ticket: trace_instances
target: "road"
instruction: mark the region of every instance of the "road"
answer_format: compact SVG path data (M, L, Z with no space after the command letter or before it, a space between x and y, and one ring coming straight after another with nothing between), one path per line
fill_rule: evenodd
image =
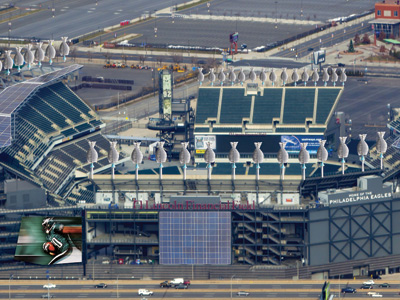
M371 29L370 25L366 23L360 23L348 27L344 29L333 32L328 32L320 37L312 39L296 46L277 53L272 56L279 57L292 58L296 58L296 53L298 58L301 58L312 53L313 50L318 50L325 47L330 47L338 43L342 43L343 41L353 39L357 33L359 34L361 39L363 34L369 32Z
M79 281L75 283L70 281L56 281L57 287L48 291L57 298L67 299L86 298L140 298L137 294L138 289L147 289L153 291L154 295L150 299L178 299L176 298L207 299L217 298L222 299L229 299L232 290L233 298L240 298L235 294L239 291L247 291L251 295L245 299L277 298L278 299L316 299L321 292L322 282L315 283L312 281L282 284L265 281L261 284L253 281L232 280L232 289L229 281L224 281L220 283L201 281L199 283L193 282L187 290L177 290L173 288L160 288L158 281L148 281L131 283L125 280L120 281L118 285L116 280L111 281L106 289L95 289L94 286L98 281L93 282L95 283ZM12 298L22 298L26 299L31 298L35 299L47 293L47 289L42 289L43 281L35 282L22 281L20 285L18 281L11 281L10 293ZM385 298L398 296L400 285L398 281L389 288L375 288L374 291L381 293ZM6 281L0 285L0 299L7 299L9 296L9 287ZM368 290L358 290L357 294L350 294L342 295L343 298L360 299L360 297L366 298ZM331 284L331 293L338 293L339 287L339 283ZM343 280L340 289L349 284L348 280ZM358 287L362 282L351 283L351 286Z

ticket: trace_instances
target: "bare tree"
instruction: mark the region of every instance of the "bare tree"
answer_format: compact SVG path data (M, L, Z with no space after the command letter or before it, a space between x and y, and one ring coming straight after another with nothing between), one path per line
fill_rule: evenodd
M111 59L112 55L111 56L110 52L107 52L103 53L103 54L105 58L105 63L109 63Z
M161 66L163 61L163 57L159 56L158 56L156 60L157 60L157 63Z
M172 58L174 63L177 64L181 63L182 61L183 63L183 58L182 54L174 54Z
M125 65L127 65L127 55L126 54L122 54L121 57L121 58Z
M146 56L144 55L140 55L139 57L139 61L143 64L144 64L146 60Z
M70 50L69 56L71 57L74 62L75 62L77 54L77 52L76 47L71 47Z
M90 51L87 52L88 60L88 61L92 61L93 55L94 54Z

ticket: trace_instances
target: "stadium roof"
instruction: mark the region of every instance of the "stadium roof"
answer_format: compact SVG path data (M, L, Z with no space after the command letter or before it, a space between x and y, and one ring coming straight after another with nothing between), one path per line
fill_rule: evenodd
M39 87L44 84L57 80L62 77L83 67L84 66L75 64L65 68L22 82L8 87L0 93L0 148L11 144L12 135L11 124L12 113L20 106L29 95Z
M267 131L271 133L288 132L320 133L324 131L343 91L343 87L316 87L312 86L284 87L259 87L257 92L250 92L244 87L216 87L200 87L196 111L195 132L213 133L239 132L250 133L258 130ZM214 123L210 131L209 125L210 121Z

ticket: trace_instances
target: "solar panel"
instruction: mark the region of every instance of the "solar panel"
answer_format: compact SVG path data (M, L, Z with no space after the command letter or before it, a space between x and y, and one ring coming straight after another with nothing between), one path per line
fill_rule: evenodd
M59 70L28 80L24 82L13 85L7 88L0 93L0 116L8 119L0 119L0 147L8 146L11 142L11 130L10 121L11 115L18 107L35 89L48 82L52 80L55 80L65 75L75 71L83 67L84 66L75 64Z
M231 212L180 212L174 211L172 212L160 212L159 218L160 248L160 264L176 265L183 264L203 264L222 265L231 264Z
M7 116L0 116L0 146L7 146L11 144L11 117Z

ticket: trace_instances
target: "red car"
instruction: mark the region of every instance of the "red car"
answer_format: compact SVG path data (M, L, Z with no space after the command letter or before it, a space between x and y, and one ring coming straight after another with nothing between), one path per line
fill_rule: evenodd
M183 284L186 285L188 285L189 287L190 283L190 280L185 280Z

